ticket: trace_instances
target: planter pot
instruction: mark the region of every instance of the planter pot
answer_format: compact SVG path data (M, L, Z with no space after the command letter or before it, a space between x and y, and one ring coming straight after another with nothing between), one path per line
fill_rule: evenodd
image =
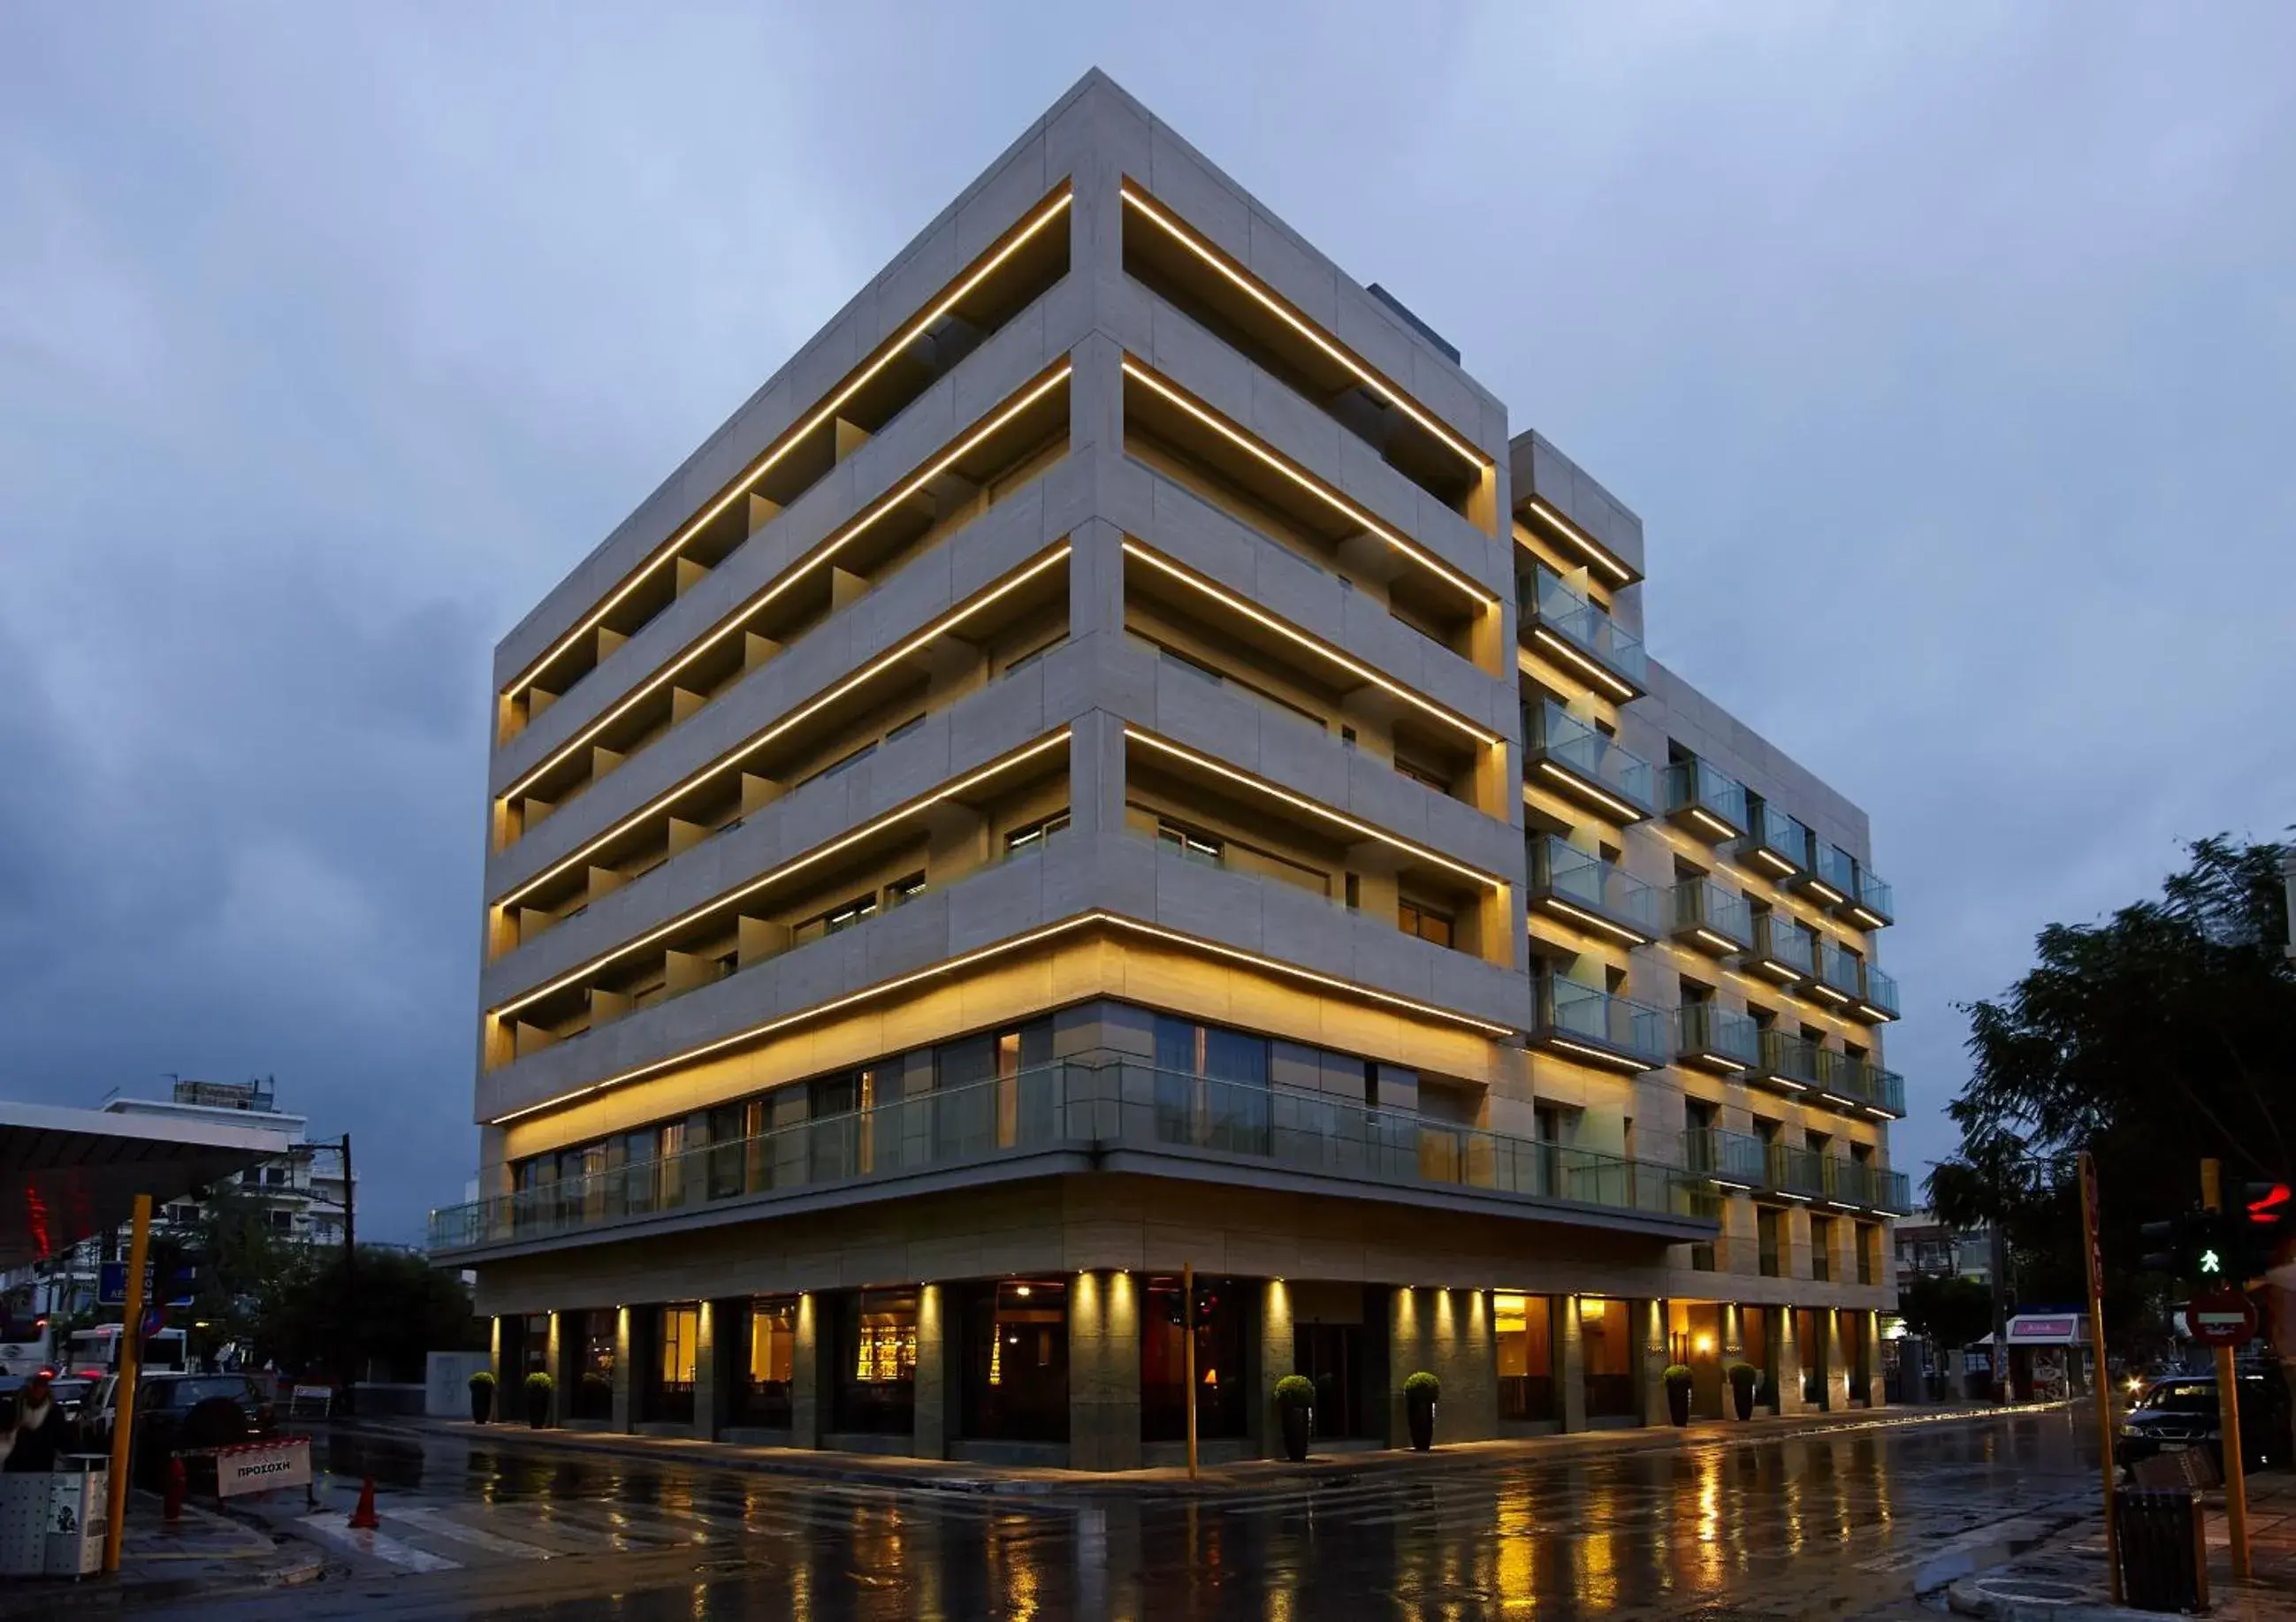
M1436 1401L1431 1398L1406 1397L1406 1415L1411 1446L1414 1450L1423 1452L1431 1450L1435 1423Z
M1685 1383L1669 1384L1666 1393L1669 1413L1672 1423L1678 1427L1686 1426L1689 1421L1691 1388Z
M1733 1398L1736 1418L1741 1421L1750 1421L1753 1414L1755 1389L1752 1381L1733 1382Z
M1281 1431L1285 1457L1293 1462L1303 1462L1307 1457L1312 1421L1312 1408L1302 1405L1286 1405L1281 1411Z
M529 1390L526 1394L526 1418L530 1428L540 1429L545 1427L548 1420L550 1405L550 1392Z
M479 1385L470 1387L470 1405L472 1422L477 1425L484 1425L488 1422L493 1407L494 1391L491 1386Z

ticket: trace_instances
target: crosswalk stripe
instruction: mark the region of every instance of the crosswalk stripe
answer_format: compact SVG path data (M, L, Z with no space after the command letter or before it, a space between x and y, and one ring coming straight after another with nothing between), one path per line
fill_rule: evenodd
M345 1545L355 1552L417 1573L428 1573L463 1569L460 1562L390 1537L374 1529L348 1528L346 1515L338 1511L300 1517L299 1523L323 1537Z
M393 1519L421 1530L512 1559L546 1561L556 1557L556 1552L536 1544L506 1537L450 1519L439 1509L415 1507L396 1510Z

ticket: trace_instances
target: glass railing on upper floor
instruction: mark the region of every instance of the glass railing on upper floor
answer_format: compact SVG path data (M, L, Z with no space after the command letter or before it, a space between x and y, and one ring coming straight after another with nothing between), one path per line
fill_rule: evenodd
M1755 1067L1759 1073L1774 1079L1813 1086L1817 1081L1817 1045L1804 1036L1774 1028L1764 1028L1759 1033L1759 1055Z
M1573 847L1557 835L1530 840L1533 894L1550 895L1624 925L1647 940L1655 938L1661 930L1662 900L1660 892L1608 860Z
M1892 887L1869 869L1860 869L1854 897L1857 903L1885 923L1894 922L1894 897Z
M1540 973L1532 977L1534 1038L1544 1038L1567 1051L1575 1044L1591 1044L1641 1062L1644 1068L1656 1069L1666 1063L1667 1016L1662 1010L1554 974Z
M1726 890L1707 879L1680 881L1673 889L1672 928L1676 932L1703 933L1707 945L1718 951L1743 950L1753 942L1751 906L1743 897Z
M433 1255L573 1236L667 1216L877 1184L1026 1155L1071 1151L1082 1159L1126 1151L1225 1163L1248 1181L1255 1166L1382 1188L1473 1191L1507 1200L1556 1201L1685 1219L1701 1215L1692 1180L1681 1169L1358 1104L1324 1094L1164 1069L1132 1060L1104 1060L1039 1066L1012 1076L927 1092L591 1175L565 1178L431 1213L429 1241Z
M1767 1167L1761 1142L1751 1135L1714 1128L1693 1128L1682 1134L1682 1158L1685 1171L1751 1188L1762 1185Z
M1857 872L1855 861L1848 853L1828 841L1814 840L1816 860L1816 877L1847 901L1857 895Z
M1750 832L1734 843L1733 852L1740 860L1752 863L1758 870L1775 875L1808 871L1811 835L1803 823L1767 803L1749 801Z
M1708 1058L1749 1067L1760 1063L1760 1030L1750 1016L1710 1002L1682 1004L1676 1011L1677 1057L1690 1059Z
M1777 1143L1766 1144L1764 1187L1811 1198L1825 1198L1827 1187L1825 1163L1827 1157L1820 1151L1803 1148L1792 1148Z
M1757 962L1774 964L1795 976L1808 977L1816 973L1816 938L1813 931L1784 914L1774 910L1752 913L1752 946L1750 956Z
M1525 622L1548 626L1572 645L1595 658L1639 692L1646 686L1647 661L1642 641L1617 623L1612 615L1600 604L1572 590L1561 578L1543 569L1537 574L1518 578L1519 613Z
M1669 815L1702 831L1710 840L1739 837L1747 827L1748 807L1744 786L1704 762L1693 759L1672 762L1664 773L1664 809Z
M1819 983L1846 996L1854 997L1860 994L1862 961L1856 955L1837 946L1829 939L1819 938L1817 942L1816 978Z
M1869 961L1864 966L1863 1001L1890 1018L1897 1018L1901 1009L1898 982L1895 978Z
M1526 749L1620 800L1643 815L1652 808L1652 773L1649 763L1628 750L1590 724L1570 715L1561 704L1547 699L1524 708Z

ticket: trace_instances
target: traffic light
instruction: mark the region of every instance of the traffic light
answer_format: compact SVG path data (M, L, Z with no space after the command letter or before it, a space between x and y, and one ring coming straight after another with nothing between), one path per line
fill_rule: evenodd
M2146 1248L2140 1263L2144 1271L2163 1274L2185 1282L2199 1283L2222 1282L2226 1261L2218 1216L2210 1212L2189 1211L2167 1220L2145 1224L2140 1229L2140 1239Z
M2237 1208L2227 1215L2223 1236L2231 1276L2236 1283L2264 1275L2273 1266L2283 1245L2296 1228L2296 1205L2289 1184L2252 1182L2239 1185Z

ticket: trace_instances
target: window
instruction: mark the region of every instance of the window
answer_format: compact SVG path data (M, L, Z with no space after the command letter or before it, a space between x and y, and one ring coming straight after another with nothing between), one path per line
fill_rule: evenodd
M927 882L925 874L921 871L894 881L885 887L884 895L885 906L889 909L899 906L924 893Z
M1047 654L1062 645L1068 640L1064 633L1033 650L1009 661L1003 668L1002 676L1008 676L1020 672L1042 659Z
M1758 1247L1759 1276L1775 1278L1781 1276L1780 1265L1785 1213L1773 1208L1758 1208Z
M1454 945L1454 921L1449 914L1435 911L1411 901L1406 900L1398 902L1398 924L1404 932L1441 946L1449 947Z
M1394 758L1394 769L1400 774L1437 792L1448 795L1451 784L1446 777L1433 769L1411 761L1399 752Z
M1175 852L1185 858L1216 866L1223 864L1225 843L1217 837L1198 832L1165 819L1160 819L1156 837L1160 847Z
M810 782L829 778L846 771L873 755L878 747L875 741L872 741L827 766L800 780L791 787L801 787Z
M1504 1421L1531 1423L1557 1420L1552 1298L1497 1291L1493 1298L1494 1324L1499 1396L1499 1417Z
M896 725L886 733L883 741L889 744L914 732L922 726L926 717L921 713Z
M1813 1216L1810 1220L1811 1278L1816 1282L1831 1282L1833 1270L1833 1225L1832 1219Z
M1005 848L1008 856L1037 853L1053 838L1068 830L1070 824L1070 813L1065 809L1010 831L1005 837Z

